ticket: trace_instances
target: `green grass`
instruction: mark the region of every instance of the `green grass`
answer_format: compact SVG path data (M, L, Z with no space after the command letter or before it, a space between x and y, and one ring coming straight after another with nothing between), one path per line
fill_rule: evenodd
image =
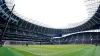
M100 56L100 46L87 45L83 44L85 45L40 45L42 46L38 45L31 45L27 47L25 46L14 46L4 47L0 47L0 56Z

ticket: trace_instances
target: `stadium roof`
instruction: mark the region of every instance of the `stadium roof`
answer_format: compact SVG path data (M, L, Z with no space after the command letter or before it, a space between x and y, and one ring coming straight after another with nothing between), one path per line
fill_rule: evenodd
M14 21L13 23L17 22L17 25L21 27L24 27L28 29L30 29L36 32L39 32L39 33L46 33L46 34L55 34L55 33L58 33L59 34L60 33L60 34L67 34L67 33L78 32L78 31L84 31L84 30L88 30L88 29L96 28L97 26L96 25L99 24L99 9L97 9L97 11L96 11L97 13L94 14L93 17L90 18L88 21L85 21L86 22L81 25L72 28L69 28L67 29L67 28L66 29L54 29L54 28L43 27L43 26L37 25L35 23L32 23L33 22L31 19L32 22L31 23L26 20L24 20L25 18L24 19L22 18L24 16L16 15L17 13L13 12L14 14L12 15L12 18L10 18ZM7 16L8 17L9 16L9 13L8 13L10 8L9 7L11 7L12 8L12 6L8 6L8 4L12 4L12 3L7 2L8 0L2 0L7 3L6 3L1 6L2 7L2 13L5 13L1 16L5 18ZM3 1L1 0L1 2ZM6 8L8 6L8 8ZM5 10L5 8L7 9ZM82 23L81 21L80 23ZM7 4L5 5L5 4ZM4 16L6 16L4 17ZM7 5L7 6L6 6ZM9 9L8 8L9 8ZM11 11L11 10L10 10ZM20 17L19 17L20 16ZM95 26L95 27L94 27Z

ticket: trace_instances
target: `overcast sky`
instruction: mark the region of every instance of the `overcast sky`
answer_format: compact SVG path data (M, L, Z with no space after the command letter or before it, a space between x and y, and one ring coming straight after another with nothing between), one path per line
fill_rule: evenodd
M87 19L88 15L85 7L84 0L14 0L15 5L16 3L15 9L17 12L23 16L30 18L34 20L36 20L40 22L50 26L54 28L61 28L66 26L66 25L82 21L83 20Z

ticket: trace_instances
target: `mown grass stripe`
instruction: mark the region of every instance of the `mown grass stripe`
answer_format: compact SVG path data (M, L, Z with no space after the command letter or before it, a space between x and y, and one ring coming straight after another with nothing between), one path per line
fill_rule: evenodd
M39 55L38 55L25 51L18 49L11 47L9 47L9 48L21 53L25 56L41 56Z

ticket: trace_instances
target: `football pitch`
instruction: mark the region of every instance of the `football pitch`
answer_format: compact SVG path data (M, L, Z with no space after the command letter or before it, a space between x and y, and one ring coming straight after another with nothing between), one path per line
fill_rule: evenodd
M28 47L26 46L22 46L18 45L10 46L0 47L0 56L100 56L100 46L89 45L83 44L85 45L78 45L72 44L74 45L29 45Z

